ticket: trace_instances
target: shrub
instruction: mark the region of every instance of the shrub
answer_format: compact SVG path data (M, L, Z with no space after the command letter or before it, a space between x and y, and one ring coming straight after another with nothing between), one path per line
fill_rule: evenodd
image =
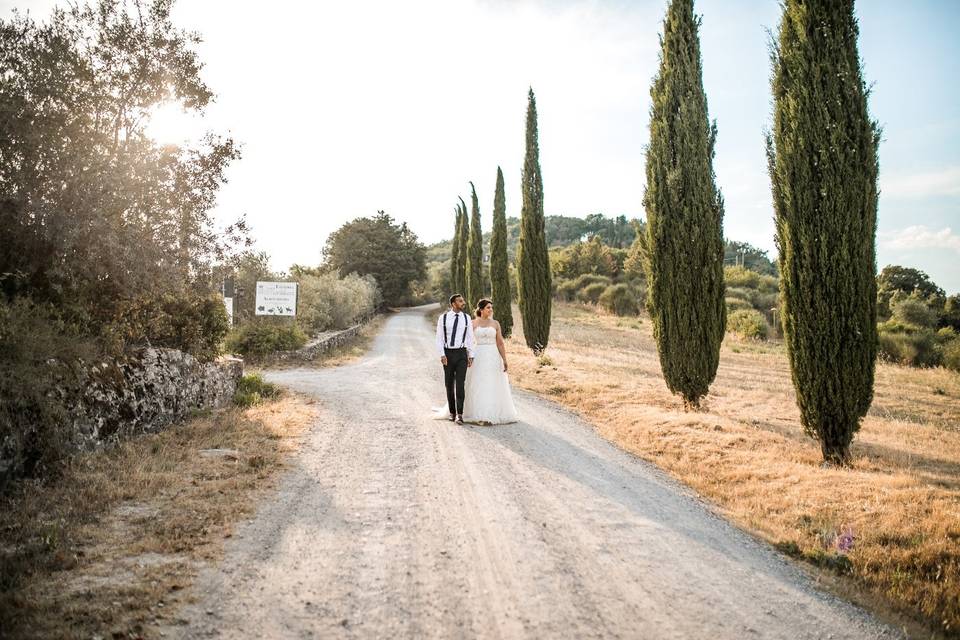
M608 285L601 282L595 282L579 290L577 296L580 301L593 304L597 304L601 296L606 290Z
M47 475L59 465L72 435L67 432L69 399L54 389L72 390L78 387L78 370L74 365L82 359L89 360L99 355L96 347L82 337L76 326L61 319L56 308L22 298L10 303L0 302L0 491L12 477L23 475L34 476Z
M727 287L725 294L725 298L736 298L748 302L753 307L753 298L756 293L754 290L740 287Z
M305 345L307 341L307 337L298 325L271 318L265 318L260 320L245 324L231 332L226 338L226 347L228 351L246 356L264 356L275 352L295 350Z
M911 331L904 331L902 324L893 323L892 327L896 330L887 330L891 323L882 323L879 327L878 339L879 343L879 354L883 359L904 365L922 367L937 366L943 361L944 351L936 339L936 335L931 329L919 329Z
M750 310L754 308L749 301L735 297L727 297L725 300L728 312L731 312L741 310Z
M313 334L328 330L343 329L351 326L364 317L373 313L380 304L381 300L379 290L374 279L370 276L362 277L352 273L342 278L335 272L319 274L307 274L300 278L300 286L297 323L308 333Z
M956 339L958 335L957 331L952 327L948 326L942 328L937 331L937 339L942 343L948 343Z
M187 352L201 361L209 361L219 356L221 343L229 330L229 321L222 297L218 294L202 294L188 291L175 294L168 293L154 296L142 296L120 305L114 325L121 328L124 343L133 346L147 345L177 349Z
M570 302L576 299L577 289L576 282L573 280L556 280L554 281L556 289L555 294L557 298L565 301Z
M724 280L727 288L738 288L757 289L760 284L760 274L738 265L739 266L724 266Z
M238 383L234 396L233 401L235 405L240 407L245 408L259 404L265 399L271 399L279 396L281 391L279 387L271 383L264 381L260 374L247 374L242 377Z
M732 331L745 338L752 339L766 339L769 333L769 327L764 316L756 310L741 309L734 311L727 316L727 330Z
M953 339L943 346L942 363L945 367L954 371L960 372L960 340Z
M932 328L936 326L937 320L936 313L925 303L915 298L909 297L896 302L892 310L892 318L906 324L911 324L923 328Z
M608 285L612 282L610 278L602 275L592 274L584 274L574 279L574 285L577 290L581 290L592 284L599 284Z
M599 297L599 304L607 311L619 316L626 316L637 315L639 312L639 307L636 295L627 285L622 283L608 286Z

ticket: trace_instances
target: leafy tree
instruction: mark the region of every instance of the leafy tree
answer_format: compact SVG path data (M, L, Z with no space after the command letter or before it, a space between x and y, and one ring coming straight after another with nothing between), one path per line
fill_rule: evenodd
M492 290L492 299L497 319L500 323L503 337L511 337L513 321L511 302L511 293L508 254L507 251L507 227L504 182L502 171L498 166L497 173L493 212L493 229L490 242L490 278Z
M847 464L850 443L872 401L877 342L877 289L875 257L879 127L870 117L857 46L858 31L853 0L826 2L784 0L777 40L772 44L774 124L767 141L769 170L772 184L779 254L783 328L803 426L807 433L819 440L825 462Z
M935 284L925 272L916 269L895 265L887 265L877 277L877 296L878 316L885 318L890 317L892 310L891 300L899 293L908 296L915 293L927 301L934 310L941 311L946 301L946 296L944 290Z
M393 217L379 210L373 218L362 217L346 223L328 237L323 253L326 268L346 274L372 275L380 287L384 302L391 305L401 303L409 292L411 283L426 277L425 248L405 223L396 224Z
M952 327L956 332L960 332L960 294L955 294L947 297L943 311L940 316L938 324L942 327Z
M584 274L597 274L612 277L618 276L619 266L610 248L602 242L600 236L593 236L588 242L578 242L562 249L551 249L552 265L552 274L558 278L572 279Z
M485 288L484 284L483 261L483 241L478 199L474 185L470 181L472 204L472 213L470 219L469 234L467 244L466 294L468 305L475 305L484 295Z
M715 184L713 166L716 126L710 124L703 86L698 28L699 21L694 14L692 0L672 0L666 13L659 70L651 89L650 141L646 165L647 189L644 199L647 216L647 259L648 303L662 370L669 390L682 396L687 407L696 407L716 375L720 347L726 327L723 273L722 199Z
M526 343L536 353L542 352L548 345L551 316L551 274L544 228L543 189L539 158L536 103L532 87L528 94L528 106L526 122L526 148L521 187L522 201L519 245L517 250L518 300Z
M747 243L727 240L724 249L724 263L728 265L740 265L750 270L763 275L778 276L776 266L769 258L766 252Z
M48 22L40 24L20 13L0 22L0 58L3 69L0 85L0 229L0 291L7 300L23 296L54 306L87 334L111 340L131 333L122 323L133 307L161 312L172 304L147 304L149 298L202 297L214 289L210 276L213 264L223 260L233 241L243 242L246 230L242 221L220 234L214 232L211 210L228 164L239 155L232 140L211 135L194 147L159 145L144 133L156 104L172 100L191 110L201 111L214 95L200 77L201 64L194 49L199 38L174 26L170 18L172 1L102 0L94 7L76 5L54 11Z

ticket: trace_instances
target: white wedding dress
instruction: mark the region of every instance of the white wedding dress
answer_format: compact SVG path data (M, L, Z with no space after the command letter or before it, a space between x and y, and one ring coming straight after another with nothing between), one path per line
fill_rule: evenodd
M463 418L465 422L501 424L517 421L518 415L513 402L508 376L503 370L503 362L496 344L496 327L474 327L475 349L473 365L467 371L465 385L464 408Z

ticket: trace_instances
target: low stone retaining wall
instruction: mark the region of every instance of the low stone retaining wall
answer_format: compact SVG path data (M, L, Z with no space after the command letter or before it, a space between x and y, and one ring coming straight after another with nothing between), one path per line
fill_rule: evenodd
M299 350L276 353L276 358L280 360L311 361L329 350L341 345L356 336L367 322L365 321L346 329L321 336L310 342Z
M78 437L78 448L91 448L139 434L157 431L185 418L193 411L224 406L230 403L243 372L243 360L229 357L202 364L189 354L174 349L146 348L121 361L101 362L88 367L84 372L82 389L77 395L66 390L58 390L63 396L72 395L69 405L74 407L72 433Z

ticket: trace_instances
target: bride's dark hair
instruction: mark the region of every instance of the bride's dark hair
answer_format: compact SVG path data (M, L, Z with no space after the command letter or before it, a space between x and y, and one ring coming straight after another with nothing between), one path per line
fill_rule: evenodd
M485 298L481 298L477 303L477 306L475 312L475 317L479 318L481 315L481 311L487 306L492 304L491 300Z

